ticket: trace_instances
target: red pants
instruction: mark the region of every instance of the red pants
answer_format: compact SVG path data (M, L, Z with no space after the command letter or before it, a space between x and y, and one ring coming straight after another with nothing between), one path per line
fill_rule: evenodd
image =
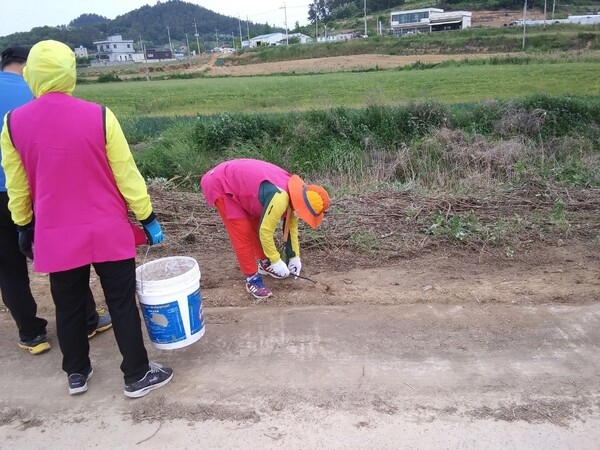
M261 246L258 234L260 217L245 219L228 219L226 214L225 205L222 199L220 198L216 200L215 205L223 221L242 272L247 277L254 275L257 271L257 259L265 259L266 257Z

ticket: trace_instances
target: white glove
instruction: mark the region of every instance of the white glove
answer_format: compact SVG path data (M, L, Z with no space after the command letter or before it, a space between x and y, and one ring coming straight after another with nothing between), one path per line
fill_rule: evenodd
M292 257L289 261L288 266L287 266L291 275L300 275L301 268L302 266L301 261L299 257Z
M273 273L276 276L280 278L285 278L289 276L290 272L288 268L284 262L281 259L276 262L277 263L273 263L268 267L268 271Z

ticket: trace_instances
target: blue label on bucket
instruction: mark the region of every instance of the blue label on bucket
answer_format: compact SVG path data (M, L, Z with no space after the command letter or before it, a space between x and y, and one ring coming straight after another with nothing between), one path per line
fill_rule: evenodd
M178 342L186 339L186 334L181 315L178 300L173 302L156 305L152 305L140 304L147 327L149 336L152 342L160 344L165 344Z
M192 335L196 333L201 330L204 326L204 321L202 308L201 295L200 288L193 293L188 295L188 304L190 327L191 333Z

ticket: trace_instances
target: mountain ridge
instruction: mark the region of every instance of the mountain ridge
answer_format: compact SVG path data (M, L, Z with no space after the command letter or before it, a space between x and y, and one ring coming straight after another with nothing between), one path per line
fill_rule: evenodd
M160 2L153 6L146 5L119 16L112 20L93 13L86 13L70 21L68 25L35 27L27 32L19 32L0 37L0 47L5 48L12 45L30 46L42 40L51 39L63 42L71 47L83 46L89 49L95 49L93 42L103 40L108 36L117 34L137 42L142 39L146 47L161 47L169 43L169 38L173 41L186 42L186 33L190 43L195 40L196 29L200 43L211 42L217 40L232 41L232 34L238 39L241 25L244 39L249 32L252 36L277 30L266 24L247 22L240 23L239 19L220 14L203 7L180 0L169 0Z

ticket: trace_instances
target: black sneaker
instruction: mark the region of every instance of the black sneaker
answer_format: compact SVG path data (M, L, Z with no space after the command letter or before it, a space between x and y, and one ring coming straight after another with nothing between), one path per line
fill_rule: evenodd
M26 341L21 340L18 342L18 346L23 349L28 350L31 354L35 355L43 353L47 351L51 348L50 344L48 343L46 333L37 336L33 339Z
M88 388L86 383L92 378L93 374L93 370L91 367L87 376L79 373L74 373L68 376L69 394L72 395L80 394L86 392Z
M159 388L167 384L173 378L173 370L170 368L164 367L158 363L150 362L148 372L138 381L125 385L124 391L124 395L128 397L135 398L142 397L152 390Z
M99 319L96 328L93 330L88 332L88 339L94 337L98 333L104 332L112 327L112 320L110 314L106 311L100 309L98 312Z
M50 345L47 338L45 333L39 335L32 339L28 341L19 341L18 346L27 351L33 355L39 355L40 353L44 353L50 350Z

